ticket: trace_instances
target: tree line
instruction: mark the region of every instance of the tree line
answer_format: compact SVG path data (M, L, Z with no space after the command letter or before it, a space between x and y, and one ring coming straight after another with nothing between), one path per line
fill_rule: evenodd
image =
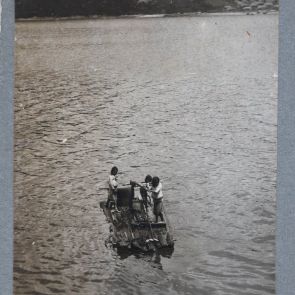
M15 4L16 18L43 17L58 17L81 16L89 16L93 15L108 16L113 16L139 14L167 14L171 13L202 12L210 12L223 10L226 5L235 5L235 0L15 0Z

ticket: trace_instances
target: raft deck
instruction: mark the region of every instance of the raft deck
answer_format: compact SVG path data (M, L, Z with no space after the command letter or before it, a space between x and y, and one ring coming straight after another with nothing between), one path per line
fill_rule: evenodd
M117 201L118 211L114 207L110 208L106 208L106 202L101 202L100 205L108 221L111 225L110 229L111 233L111 241L114 246L121 247L135 247L145 251L158 248L171 247L175 246L170 225L167 217L163 211L164 218L164 222L155 223L155 217L152 212L152 208L149 206L145 207L141 202L143 202L135 198L135 193L133 185L128 187L118 188ZM136 202L136 206L131 206Z

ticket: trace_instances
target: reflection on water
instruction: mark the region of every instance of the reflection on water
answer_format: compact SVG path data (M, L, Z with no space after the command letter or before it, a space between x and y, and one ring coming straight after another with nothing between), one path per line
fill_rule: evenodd
M14 294L194 294L203 295L274 294L274 249L276 155L277 15L237 16L224 15L174 18L122 19L17 23L15 98L15 199ZM160 252L147 254L116 251L104 245L109 233L109 227L98 203L106 198L105 182L112 164L119 166L121 183L128 183L130 179L142 181L146 174L157 175L163 180L165 207L177 239L173 253Z

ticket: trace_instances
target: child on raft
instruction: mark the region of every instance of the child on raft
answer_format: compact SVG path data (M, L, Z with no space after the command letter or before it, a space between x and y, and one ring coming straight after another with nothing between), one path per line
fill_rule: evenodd
M151 205L150 200L149 201L150 197L148 194L148 190L149 192L151 189L152 176L151 175L147 175L145 178L144 182L144 186L142 187L140 187L140 194L142 198L144 206L145 206L146 212L148 209L148 205Z
M163 198L162 185L160 181L159 177L156 176L152 178L152 183L151 181L152 186L150 190L152 193L151 195L153 199L154 205L154 210L153 210L156 217L156 223L158 223L158 217L160 217L162 222L164 221L163 212L162 214L163 208Z
M110 208L110 202L114 202L116 210L117 208L117 190L118 184L117 180L118 176L117 177L118 169L115 165L113 168L112 166L111 172L108 179L108 197L106 205L107 208Z

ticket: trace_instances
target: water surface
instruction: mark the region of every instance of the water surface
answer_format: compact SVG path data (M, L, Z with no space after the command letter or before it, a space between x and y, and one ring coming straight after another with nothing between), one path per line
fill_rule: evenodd
M141 294L256 295L274 294L274 279L276 146L277 72L277 15L238 16L230 15L200 17L20 22L16 25L15 116L15 197L14 294ZM172 255L161 253L146 255L139 253L119 253L105 246L109 226L99 208L99 202L106 199L105 182L110 169L113 164L119 166L121 184L131 179L141 181L147 173L163 178L165 205L177 239Z

